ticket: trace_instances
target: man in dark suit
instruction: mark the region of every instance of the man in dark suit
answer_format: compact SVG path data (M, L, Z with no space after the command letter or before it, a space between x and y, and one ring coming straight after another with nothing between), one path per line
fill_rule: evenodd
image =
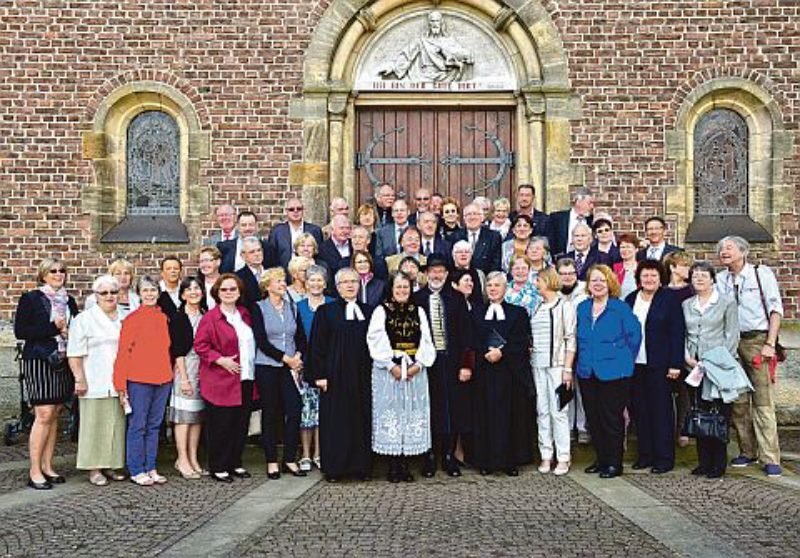
M665 256L670 253L681 249L680 247L666 243L666 237L667 227L666 222L661 216L652 216L645 222L646 234L649 244L648 248L638 251L636 257L638 262L645 259L658 261L662 261Z
M415 194L415 211L409 216L408 221L411 225L417 226L420 215L425 212L430 211L431 198L431 194L429 190L425 188L419 188Z
M218 243L216 247L220 250L221 256L220 273L234 272L245 265L242 255L242 240L247 237L257 236L258 232L258 222L255 213L248 211L241 211L237 219L237 234L236 238ZM266 242L262 241L263 258L265 262L271 262L270 252Z
M386 257L398 253L400 235L408 226L408 208L407 203L403 200L396 200L392 207L392 222L378 229L376 239L376 257Z
M268 248L275 263L288 270L288 264L294 253L293 246L297 237L304 233L310 234L316 241L318 247L323 241L321 227L303 220L304 208L302 200L295 198L291 198L285 203L286 221L275 225L270 234L268 242Z
M264 254L262 241L256 237L251 236L242 238L242 257L245 263L243 267L236 271L236 275L243 281L245 288L245 292L241 294L243 304L248 308L263 298L259 283L262 274L264 270Z
M389 184L383 183L385 184L380 185L375 196L376 204L376 210L378 214L378 223L376 223L376 228L379 228L393 222L393 214L392 216L394 202L396 201L396 196L394 188Z
M560 257L566 257L575 261L578 279L582 281L586 279L586 274L591 266L597 264L603 264L611 267L613 262L609 254L599 251L596 245L592 247L592 233L591 228L587 225L582 223L575 226L572 232L574 250L568 252Z
M352 246L350 240L352 226L348 218L342 215L338 215L333 218L331 225L331 237L323 242L319 247L318 257L326 264L329 273L328 284L328 288L330 292L334 292L335 287L334 280L335 275L338 270L348 266L352 252Z
M585 224L591 226L593 218L592 214L594 207L594 198L592 192L587 188L582 187L575 190L572 197L572 209L551 213L549 217L549 229L551 253L556 254L561 254L572 250L572 232L577 224Z
M421 213L418 219L417 227L420 232L421 238L421 243L420 252L426 257L432 254L442 254L445 258L449 267L452 263L451 244L446 240L437 234L437 230L439 219L434 213L427 211Z
M532 236L544 236L549 238L550 234L549 227L549 217L547 213L538 210L534 208L535 198L535 189L533 184L520 184L517 188L516 204L517 208L508 215L512 225L517 215L526 214L532 218L534 225ZM513 237L513 233L509 230L509 238Z
M219 229L211 236L203 240L203 244L213 246L222 241L235 239L237 235L236 224L236 211L231 205L226 204L218 206L215 213Z
M465 227L453 233L453 241L466 240L471 245L473 252L470 266L487 274L501 269L501 250L502 240L499 233L483 225L483 211L479 205L472 203L464 207L463 216Z

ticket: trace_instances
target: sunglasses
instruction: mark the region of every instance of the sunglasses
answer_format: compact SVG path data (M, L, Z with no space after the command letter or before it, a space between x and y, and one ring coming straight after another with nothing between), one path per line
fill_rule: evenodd
M596 231L598 233L606 233L611 231L611 229L607 227L597 228Z
M427 201L431 199L430 197L416 197L416 200L419 201Z
M101 296L108 296L112 295L115 296L119 294L119 290L109 290L105 291L100 291L96 292L96 295Z
M219 289L219 292L227 292L231 293L240 291L239 290L238 287L223 287Z
M299 207L290 207L286 209L290 212L296 212L303 211L304 208L301 206Z
M58 268L56 269L52 269L48 270L48 273L52 274L56 274L59 273L64 274L66 273L66 269L64 268Z

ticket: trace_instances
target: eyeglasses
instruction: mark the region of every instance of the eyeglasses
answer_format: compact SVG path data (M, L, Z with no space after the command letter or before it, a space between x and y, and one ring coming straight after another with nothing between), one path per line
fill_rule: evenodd
M296 212L303 211L304 208L301 206L299 207L291 207L287 208L287 211L292 212Z
M52 269L48 270L48 273L52 274L56 274L59 273L64 274L66 273L66 269L64 268L58 268L56 269Z
M611 229L607 227L597 228L596 231L598 233L606 233L611 231Z
M419 201L427 201L431 199L430 197L416 197L416 200Z
M215 258L203 258L199 260L199 263L212 263L218 259Z
M239 291L238 287L221 287L220 289L219 287L219 292L226 292L230 293L237 292Z
M577 275L577 272L575 271L561 271L557 273L562 276L573 276Z
M457 209L445 209L444 208L443 213L451 214L452 213L457 213Z
M110 290L106 291L97 291L96 294L98 296L103 296L103 297L112 295L115 296L119 294L119 290Z

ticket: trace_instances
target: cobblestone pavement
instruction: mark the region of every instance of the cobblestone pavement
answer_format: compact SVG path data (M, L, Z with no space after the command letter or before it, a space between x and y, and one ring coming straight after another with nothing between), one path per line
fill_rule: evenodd
M518 478L499 476L483 478L473 472L463 478L392 485L384 481L365 483L319 484L274 523L237 549L235 554L244 556L293 555L317 556L322 555L388 556L444 554L458 556L514 555L535 556L672 556L668 549L583 490L568 478L541 475L528 471Z
M800 553L800 492L769 481L753 479L736 474L728 474L723 481L692 478L687 474L672 473L664 476L642 475L627 475L625 480L662 501L678 509L749 556L797 557Z

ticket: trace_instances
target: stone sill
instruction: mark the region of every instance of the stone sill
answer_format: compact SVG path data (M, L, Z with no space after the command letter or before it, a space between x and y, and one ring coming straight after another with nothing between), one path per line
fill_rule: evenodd
M725 216L696 216L686 230L685 243L715 243L725 236L732 235L741 236L750 242L761 243L772 243L774 239L770 233L760 224L747 215L729 215Z
M127 216L119 223L110 229L100 240L101 244L117 243L176 244L186 244L190 241L187 229L178 216Z

